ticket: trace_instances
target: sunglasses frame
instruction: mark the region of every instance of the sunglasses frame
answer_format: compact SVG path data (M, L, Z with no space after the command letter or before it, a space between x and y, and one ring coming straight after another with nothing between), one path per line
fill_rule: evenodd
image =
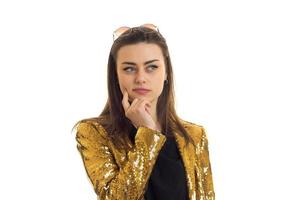
M118 28L113 32L113 41L114 41L120 37L125 32L129 29L131 29L130 33L129 31L128 34L131 33L132 29L133 31L133 28L126 26L122 26ZM158 32L159 34L159 31L158 26L155 25L150 23L146 23L144 24L137 27L137 28L141 27L145 27L153 30L154 31Z

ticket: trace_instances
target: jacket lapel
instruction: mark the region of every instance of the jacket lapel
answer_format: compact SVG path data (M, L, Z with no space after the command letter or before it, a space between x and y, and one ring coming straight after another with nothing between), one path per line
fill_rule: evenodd
M185 149L184 147L185 145L185 140L179 133L175 132L174 134L175 136L178 148L183 162L185 170L187 183L189 196L189 199L192 200L196 199L195 184L195 173L194 169L195 163L195 152L194 147L192 144L188 144Z

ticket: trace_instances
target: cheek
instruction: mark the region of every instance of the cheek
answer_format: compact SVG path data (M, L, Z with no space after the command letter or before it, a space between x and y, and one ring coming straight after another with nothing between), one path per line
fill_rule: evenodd
M120 89L123 91L124 87L127 87L127 83L126 79L122 76L120 76L118 77Z
M129 94L130 95L131 95L131 91L130 91L132 86L131 85L129 81L121 78L120 80L119 78L119 86L122 93L123 94L126 88Z
M130 81L127 79L124 79L120 80L120 85L121 83L122 87L124 87L128 88L130 85Z
M127 85L122 82L119 82L119 86L122 93L123 95L125 88L128 90L128 87L126 86Z
M154 86L156 93L158 93L159 96L163 90L164 86L164 78L163 77L161 78L156 79Z

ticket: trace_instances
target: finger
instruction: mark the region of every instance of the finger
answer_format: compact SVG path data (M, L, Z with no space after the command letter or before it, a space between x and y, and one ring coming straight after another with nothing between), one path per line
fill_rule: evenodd
M151 103L148 101L147 100L145 105L149 107L150 108L151 107Z
M142 101L142 99L136 98L135 97L134 101L131 106L130 109L134 110L134 112L138 111L140 109L140 105Z
M129 94L128 92L128 101L131 106L132 101L133 101L131 96Z
M146 106L149 104L148 103L148 101L144 99L140 102L139 101L139 106L141 106L146 110L147 108L151 108Z
M130 104L128 100L128 93L126 89L125 88L123 95L122 104L125 111L126 112L130 106Z
M143 106L144 108L144 101L146 100L142 99L138 99L140 100L136 103L136 107L138 107Z
M149 112L149 108L146 107L145 109L148 114L151 115L150 110Z
M144 99L144 101L143 105L147 107L151 108L151 104L148 100Z
M135 109L136 105L139 101L138 97L137 99L136 97L131 104L129 108L130 110Z

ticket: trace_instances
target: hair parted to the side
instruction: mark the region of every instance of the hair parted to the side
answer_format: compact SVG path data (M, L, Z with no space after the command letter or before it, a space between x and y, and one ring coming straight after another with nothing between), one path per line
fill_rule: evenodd
M194 142L185 129L182 123L184 121L176 114L175 105L175 96L172 66L168 48L165 38L158 32L145 27L139 26L141 27L134 27L128 30L115 40L111 48L109 55L107 69L107 80L108 98L105 107L99 116L80 120L75 124L73 128L81 122L93 121L98 123L104 127L113 144L120 148L129 148L125 141L133 127L132 123L125 115L124 109L122 105L122 100L123 96L118 83L119 83L117 73L116 63L118 50L125 45L136 44L142 42L156 44L161 48L165 62L168 84L164 84L163 90L157 101L157 118L161 125L163 133L173 133L174 130L185 138L186 143L190 142L194 145Z

